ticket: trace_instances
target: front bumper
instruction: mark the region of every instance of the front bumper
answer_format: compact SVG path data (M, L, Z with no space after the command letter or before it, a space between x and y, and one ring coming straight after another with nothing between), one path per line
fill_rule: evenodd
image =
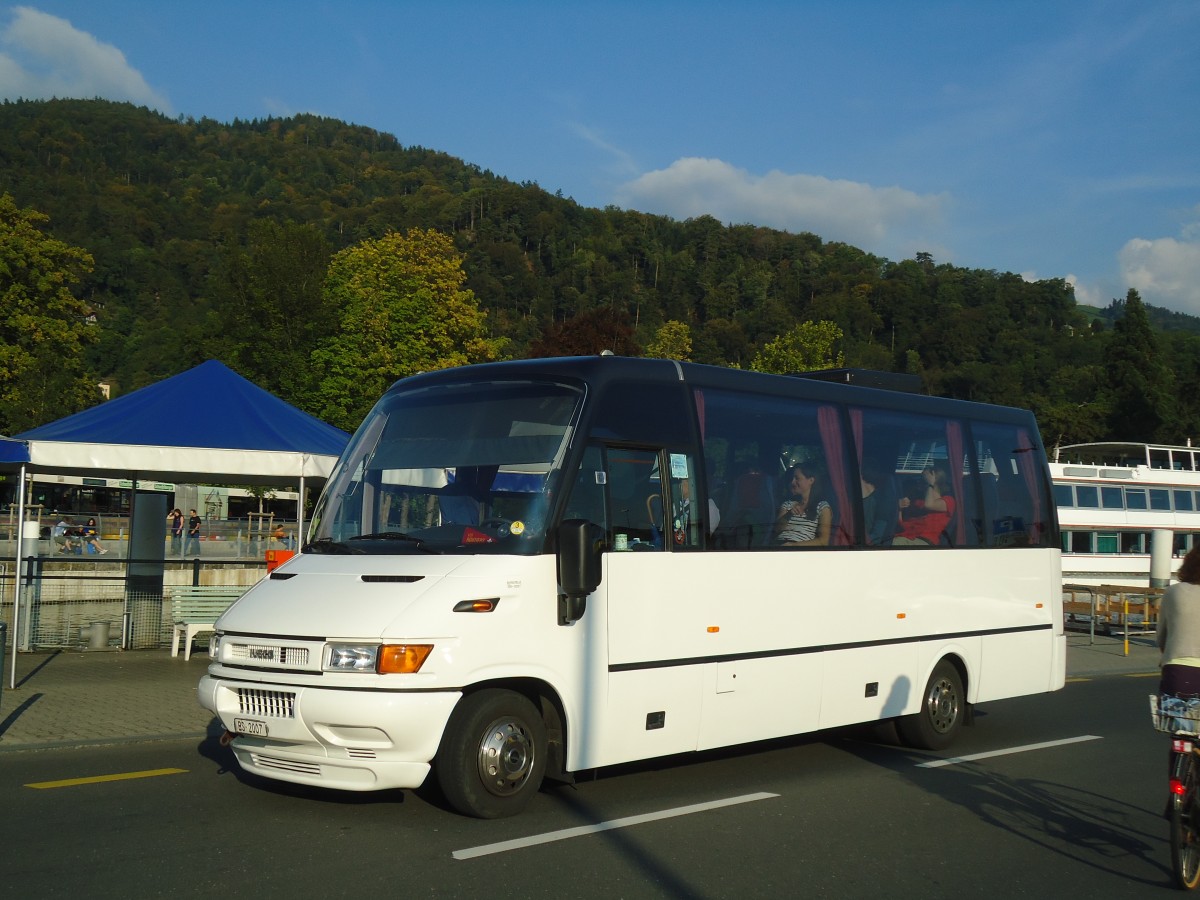
M204 675L197 688L200 705L212 711L227 730L238 734L230 744L242 769L261 776L296 783L350 791L364 791L419 787L427 777L447 721L461 694L456 691L404 692L268 684ZM265 736L244 734L247 723L265 727Z

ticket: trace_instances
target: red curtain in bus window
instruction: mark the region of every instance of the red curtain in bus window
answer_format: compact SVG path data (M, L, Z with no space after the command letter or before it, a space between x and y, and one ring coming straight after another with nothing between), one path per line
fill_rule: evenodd
M861 472L863 448L863 414L861 409L850 409L849 414L853 437L855 444L856 458Z
M848 546L854 542L847 524L853 521L849 497L846 488L846 474L844 462L844 450L837 408L830 406L818 407L818 426L826 460L826 468L836 506L831 538L832 546Z
M1038 472L1035 464L1033 443L1028 432L1022 428L1017 430L1017 446L1016 451L1019 468L1030 498L1032 513L1032 520L1029 524L1030 545L1041 546L1043 542L1042 532L1044 527L1041 506L1041 493L1038 487Z
M961 423L954 421L947 421L947 436L948 466L953 487L955 502L954 520L955 536L955 546L964 546L966 538L966 525L963 513L964 487L963 465L964 457L963 435Z

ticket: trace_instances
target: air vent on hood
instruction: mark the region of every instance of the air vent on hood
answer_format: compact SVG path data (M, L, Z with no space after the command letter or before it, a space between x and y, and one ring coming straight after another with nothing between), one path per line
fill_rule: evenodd
M412 583L423 579L424 576L402 575L361 575L360 578L364 583Z

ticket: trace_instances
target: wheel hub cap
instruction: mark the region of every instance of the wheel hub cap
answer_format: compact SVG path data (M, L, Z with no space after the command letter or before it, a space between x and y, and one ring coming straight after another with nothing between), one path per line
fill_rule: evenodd
M479 747L478 763L481 780L490 792L497 796L506 796L516 793L529 777L534 765L534 747L530 736L518 721L510 719L501 719L493 723L484 734Z

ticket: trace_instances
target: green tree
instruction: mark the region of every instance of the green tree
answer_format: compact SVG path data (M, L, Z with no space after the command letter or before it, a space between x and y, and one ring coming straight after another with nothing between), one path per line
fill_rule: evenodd
M1109 433L1125 441L1180 440L1183 436L1175 433L1172 373L1163 361L1158 342L1152 330L1146 309L1137 291L1130 288L1123 303L1123 314L1114 323L1113 332L1108 344L1105 364L1110 410Z
M802 322L785 334L766 344L752 360L751 369L755 371L782 374L840 367L844 364L844 353L833 348L842 337L842 331L836 324L826 321L813 322Z
M304 377L312 351L338 327L338 311L329 304L322 290L331 255L328 243L316 226L261 220L251 224L246 248L226 251L224 264L213 278L214 291L222 297L221 316L228 356L261 386L294 403L300 403L311 386Z
M503 342L486 335L486 316L478 307L472 292L465 289L462 262L449 237L432 230L413 229L404 234L393 233L349 247L332 257L324 288L326 301L341 312L339 330L314 351L311 358L319 379L310 408L328 422L349 430L355 429L377 398L396 380L424 371L498 359Z
M92 310L71 291L92 268L93 259L86 251L51 238L42 231L49 217L35 210L18 208L11 195L0 195L0 434L16 433L78 411L96 403L101 398L97 386L84 369L84 348L95 340L96 329L91 322Z
M609 351L619 356L639 356L641 351L635 340L634 331L628 320L628 316L609 307L602 307L580 313L560 323L555 323L546 329L540 338L531 343L528 353L529 358L543 358L559 356L594 355Z
M655 336L645 349L645 355L654 358L671 359L681 361L690 361L692 352L692 340L689 327L686 323L675 320L670 320L665 323L656 331Z

